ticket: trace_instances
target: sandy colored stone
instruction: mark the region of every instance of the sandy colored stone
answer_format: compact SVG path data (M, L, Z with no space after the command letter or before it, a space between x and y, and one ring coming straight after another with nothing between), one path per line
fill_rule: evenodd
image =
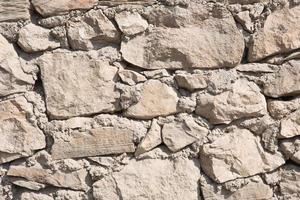
M129 107L125 112L125 116L140 119L150 119L159 116L164 116L173 114L177 112L177 106L178 98L177 94L174 89L167 85L157 80L149 80L143 84L140 100L135 104Z
M192 92L193 91L199 89L203 89L207 87L207 85L205 77L201 74L177 74L176 76L175 74L175 79L179 87L184 88Z
M266 20L263 27L255 34L253 38L253 42L249 48L248 60L251 62L260 60L268 56L281 53L287 53L293 50L300 48L300 6L295 6L290 8L287 6L281 9L279 8L269 15Z
M235 68L236 70L241 72L258 73L269 73L276 72L277 68L277 66L265 63L246 63L248 64L243 64L239 65Z
M55 199L50 196L46 194L38 193L31 192L27 191L23 192L22 192L19 197L19 200L53 200Z
M111 21L105 16L101 10L91 10L81 17L76 18L72 20L68 21L67 28L67 33L68 41L71 47L76 50L87 50L96 48L97 49L106 45L109 43L115 43L119 41L120 34L117 29Z
M283 198L286 199L296 200L300 198L300 167L296 165L290 164L285 166L280 174L281 181L280 181L279 185L280 189L280 193Z
M172 28L158 27L150 29L147 33L139 35L135 37L127 42L123 41L121 45L121 52L124 59L128 62L136 66L146 69L160 69L164 68L171 69L194 68L210 68L233 67L239 64L244 50L244 44L243 37L238 30L232 17L228 17L223 19L211 18L204 21L199 25L190 26L178 28Z
M68 139L64 138L54 138L54 143L52 147L51 154L53 159L59 159L72 158L94 156L123 153L128 152L134 152L135 150L133 139L133 132L128 129L122 129L111 127L104 127L100 128L92 129L87 132L72 132Z
M261 144L261 141L259 137L255 136L249 131L246 129L242 129L234 128L234 129L226 133L213 141L212 143L204 144L200 152L201 167L205 173L207 175L218 183L222 183L233 179L247 177L266 172L271 171L277 168L285 163L283 156L278 152L272 154L264 150Z
M34 190L37 191L42 189L46 187L46 185L44 184L38 183L33 181L29 181L23 178L15 177L10 177L9 181L13 183L15 185L21 187L26 188L30 190Z
M135 155L136 156L138 156L146 152L151 150L162 143L161 132L161 126L158 124L156 119L153 119L149 130L143 139L139 144L136 150Z
M145 82L147 80L144 76L137 72L130 70L120 70L118 73L118 74L122 81L130 85L134 85L141 82Z
M260 92L259 87L255 84L242 79L240 79L233 84L230 90L217 95L213 95L206 93L200 93L197 98L197 102L196 113L197 114L206 118L213 124L219 124L223 123L227 124L237 119L249 117L258 117L263 115L267 113L266 105L266 101L264 96Z
M189 160L181 158L173 161L169 160L149 159L140 160L140 161L133 160L120 171L111 175L114 181L106 182L107 178L97 181L93 186L93 192L95 200L102 200L106 199L117 200L120 198L115 194L121 194L123 199L124 200L158 199L163 200L182 200L180 199L198 200L198 182L200 175L200 169L197 160Z
M296 95L300 94L300 61L298 60L291 60L286 63L282 65L281 66L279 70L273 74L266 75L266 81L264 81L263 86L263 93L267 96L268 96L276 98L283 96L289 96Z
M176 152L193 143L198 140L203 140L204 137L208 134L208 130L205 128L198 125L193 119L189 118L188 118L181 122L175 122L164 124L163 128L162 129L162 136L163 142L172 152Z
M26 112L26 107L31 105L26 101L24 97L20 97L13 100L9 100L0 102L0 133L1 137L0 144L0 163L9 162L18 158L27 157L33 154L35 150L43 149L46 146L45 137L43 133L39 130L37 126L32 124L26 117L29 113Z
M12 21L25 20L30 18L29 9L30 4L29 1L25 0L13 0L15 1L0 0L0 22L7 21Z
M32 76L28 74L24 73L17 53L14 48L12 44L10 44L0 33L0 49L2 49L0 52L0 97L15 93L25 92L25 91L33 88L34 80Z
M60 47L60 42L56 41L52 38L50 34L50 30L37 26L33 24L28 24L21 29L19 33L18 45L26 52L30 53L35 52L54 49Z
M67 13L69 11L79 9L86 10L92 8L93 6L97 4L98 0L32 0L31 2L38 13L45 17L54 15L58 15Z
M293 137L299 135L300 135L300 109L297 110L281 120L281 127L279 137L284 138L288 138Z
M115 82L114 82L117 72L117 68L111 65L106 61L96 58L90 58L86 53L80 52L68 52L56 52L44 54L40 59L39 63L41 70L41 75L43 84L45 91L47 110L51 118L60 119L69 118L75 116L88 115L103 112L112 112L118 110L117 100L119 97L119 93L115 88Z
M148 28L148 24L146 20L141 17L141 15L136 12L130 13L132 12L124 11L120 13L118 13L115 17L115 19L121 31L126 35L134 35L140 33L144 31Z
M87 171L83 169L67 173L61 172L59 171L55 172L51 172L50 170L34 167L14 166L10 166L10 167L7 173L8 176L18 177L22 177L30 181L38 182L39 183L51 185L57 187L69 188L75 190L84 190L88 189L86 184L85 179L87 175Z
M294 161L295 163L300 164L300 138L298 137L294 138L293 138L282 140L280 144L280 147L287 159L290 159Z
M250 16L250 12L248 11L241 11L243 12L239 12L235 17L236 20L242 25L245 30L251 33L253 33L254 29L254 25L253 24Z
M273 118L277 119L281 119L286 116L300 108L300 97L297 97L288 101L281 100L275 99L271 99L267 101L268 109L268 111Z

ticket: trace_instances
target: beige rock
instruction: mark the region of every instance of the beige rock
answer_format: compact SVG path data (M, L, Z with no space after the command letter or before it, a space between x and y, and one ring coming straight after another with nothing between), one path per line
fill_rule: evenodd
M0 49L2 49L0 52L0 97L15 93L25 92L25 91L33 88L34 80L32 76L28 74L24 73L20 61L16 52L12 44L10 44L0 33ZM2 50L5 49L5 51Z
M156 70L144 71L143 73L146 77L150 79L150 78L155 79L166 77L170 76L170 75L166 69L160 69Z
M25 20L30 18L29 9L30 4L29 1L25 0L13 0L15 1L0 0L0 22L7 21L12 21Z
M128 108L125 112L125 116L140 119L150 119L159 116L164 116L176 113L177 111L177 105L178 99L177 94L174 89L163 83L157 80L150 80L145 82L142 89L141 96L140 100L134 105Z
M88 189L86 184L85 179L87 175L87 171L83 169L67 173L61 172L59 171L55 172L51 172L50 170L34 167L14 166L10 166L10 167L7 173L8 176L18 177L22 177L30 181L38 182L39 183L51 185L57 187L69 188L75 190L84 190Z
M248 58L250 62L257 61L262 59L268 56L281 53L286 53L296 49L300 47L300 22L299 24L300 16L300 6L291 7L291 9L287 6L281 9L278 9L269 15L266 20L262 29L261 29L254 35L253 42L250 46L249 51Z
M279 137L284 138L288 138L293 137L299 135L300 135L300 109L298 109L298 110L292 113L285 118L281 120L281 127Z
M195 200L199 200L198 187L198 180L200 176L200 171L199 166L196 160L178 159L174 161L169 160L151 159L145 159L140 161L132 160L126 165L122 171L112 174L112 180L106 182L107 178L100 180L94 184L93 191L95 200L109 199L116 200L120 198L115 195L119 192L122 196L123 200L139 200L143 199L178 200L184 199Z
M193 119L189 118L188 118L181 122L175 122L164 124L162 131L162 138L164 143L172 152L176 152L198 140L203 140L204 137L208 134L208 130L205 128L198 125Z
M105 16L101 10L91 10L83 16L69 21L67 25L67 35L71 48L78 50L87 50L96 48L98 49L103 46L109 43L115 43L119 41L120 34L112 22Z
M147 79L142 75L137 72L130 70L120 70L118 73L118 74L123 82L124 82L130 85L134 85L141 82L145 82Z
M58 15L67 13L69 11L73 10L80 9L84 10L92 8L93 6L97 4L98 0L32 0L31 2L38 13L45 17L54 15Z
M200 74L177 74L176 76L175 74L175 79L179 87L184 88L190 91L193 91L197 89L203 89L207 87L207 84L204 76Z
M46 185L44 184L38 183L33 181L29 181L23 178L15 177L11 177L9 180L15 185L16 185L20 187L26 188L28 189L37 191L42 189L46 187Z
M286 63L282 65L278 71L273 74L266 75L266 81L264 81L264 87L263 91L265 95L277 98L277 97L295 95L300 94L300 61L296 60L291 60Z
M262 146L260 138L254 135L246 129L241 129L235 128L229 132L228 132L216 139L211 143L203 145L200 153L201 167L206 174L217 182L221 183L238 178L247 177L266 172L271 171L286 163L281 153L277 152L273 154L265 151Z
M236 66L241 60L244 48L244 42L243 37L236 27L234 20L230 17L222 19L212 18L205 20L202 24L195 26L191 26L179 28L168 28L158 27L150 29L147 33L137 36L127 42L123 41L121 45L121 52L124 59L128 62L139 67L146 69L158 69L167 68L171 69L190 68L209 68L232 67Z
M123 11L123 12L116 14L115 19L121 31L126 35L134 35L140 33L144 31L148 28L148 24L146 20L141 17L137 12L133 12L133 13L127 11Z
M290 159L294 161L295 163L300 164L300 138L297 137L297 138L286 139L282 141L280 145L281 149L288 160L289 159Z
M53 198L48 195L40 193L36 193L25 191L26 192L22 192L20 195L19 199L22 200L54 200L54 198Z
M249 64L244 64L238 65L235 69L238 71L242 72L259 73L269 73L276 72L277 68L277 66L272 65L265 63L247 63Z
M243 12L239 12L235 17L236 20L242 25L245 30L251 33L253 33L254 29L254 25L253 24L250 16L250 12L248 11L241 11Z
M61 189L57 191L55 195L56 196L55 200L69 200L67 199L74 200L88 200L88 196L87 196L86 192L79 191L65 190L61 190Z
M153 119L151 125L151 126L145 137L143 139L138 146L135 153L135 156L138 156L146 152L151 150L162 143L161 132L161 128L156 119Z
M39 63L41 70L41 75L46 97L47 112L49 113L51 118L63 119L83 115L88 115L103 112L112 112L118 110L117 100L119 97L119 93L115 88L115 82L114 82L117 72L117 68L112 66L106 61L95 58L90 58L87 53L73 52L54 52L45 54L40 58Z
M88 132L78 132L74 131L68 139L64 138L54 138L54 142L51 153L53 159L60 159L71 158L92 156L112 154L131 152L135 151L133 140L133 132L128 129L122 129L111 127L104 127L100 128L92 129Z
M280 174L281 176L281 180L279 184L280 190L280 192L283 198L286 199L296 200L300 198L300 170L299 166L298 166L290 164L285 166Z
M33 24L28 24L21 29L19 33L18 45L26 52L28 52L28 53L41 51L54 49L60 47L60 43L58 41L54 41L50 34L50 30L37 26Z
M44 134L34 125L30 123L26 117L30 113L26 113L25 106L32 106L22 97L18 97L17 99L4 101L0 102L0 131L1 135L0 148L0 163L4 163L23 157L27 157L33 154L35 150L43 149L46 146Z
M269 112L272 117L276 119L281 119L286 116L292 112L297 111L295 110L300 109L300 97L297 97L291 100L287 101L286 101L275 99L271 99L267 101L268 109Z
M256 117L261 116L267 113L265 97L260 93L259 87L255 84L242 79L240 79L233 84L231 89L220 94L216 95L211 95L207 93L202 93L198 95L197 100L196 114L200 115L208 119L211 123L216 124L224 123L227 124L234 120L242 118L251 117Z

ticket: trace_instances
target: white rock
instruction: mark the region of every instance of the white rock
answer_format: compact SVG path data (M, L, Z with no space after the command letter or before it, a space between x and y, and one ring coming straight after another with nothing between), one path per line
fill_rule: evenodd
M273 154L265 151L262 146L260 138L254 135L246 129L241 129L235 128L229 132L224 133L224 135L216 139L211 143L203 145L200 153L201 167L205 173L211 178L217 182L221 183L238 178L249 177L257 174L271 171L286 163L281 153L277 152Z
M163 83L157 80L149 80L143 84L140 100L136 104L129 107L125 112L125 116L140 119L150 119L159 116L165 116L173 114L177 112L177 106L178 98L177 94L174 89Z
M29 181L23 178L15 177L11 177L9 180L15 185L16 185L20 187L26 188L28 189L37 191L42 189L46 187L46 185L44 184L38 183L33 181Z
M21 29L19 33L18 45L26 52L30 53L35 52L54 49L60 47L60 42L56 41L52 38L50 34L50 30L37 26L33 24L28 24Z
M300 109L298 109L298 110L292 113L285 118L281 120L281 127L279 137L284 138L288 138L293 137L299 135L300 135Z
M281 149L288 160L289 159L290 159L294 161L295 163L300 164L300 138L297 137L295 138L288 139L281 141L280 145Z
M288 101L281 100L275 99L269 99L267 102L268 107L268 111L273 118L277 119L281 119L286 116L300 108L300 97L297 97Z
M25 191L26 192L23 192L20 194L20 198L18 199L23 200L53 200L55 199L50 196L45 194L39 193L37 193Z
M253 33L254 29L254 26L251 19L249 11L241 11L243 12L239 12L235 17L236 20L242 25L245 30L251 33Z
M300 198L300 166L290 164L285 166L280 174L280 176L281 180L279 184L281 196L284 198L282 199L287 199L296 200Z
M179 87L184 88L192 92L193 91L197 89L203 89L207 87L207 85L205 77L201 74L177 74L176 76L175 74L175 79Z
M126 35L134 35L140 33L144 31L148 28L148 24L146 20L141 17L137 12L133 12L123 11L123 12L116 14L115 19L121 31Z
M141 82L145 82L147 79L142 75L137 72L130 70L120 70L118 73L118 74L123 82L124 82L130 85L134 85Z
M30 18L29 8L30 6L30 2L26 0L13 0L15 1L0 0L0 22L7 21L11 21L26 20Z

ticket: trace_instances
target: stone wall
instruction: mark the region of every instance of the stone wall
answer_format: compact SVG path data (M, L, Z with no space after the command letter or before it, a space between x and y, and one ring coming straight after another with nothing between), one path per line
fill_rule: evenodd
M0 173L1 177L0 200L223 200L300 200L300 0L148 0L144 1L116 0L0 0Z

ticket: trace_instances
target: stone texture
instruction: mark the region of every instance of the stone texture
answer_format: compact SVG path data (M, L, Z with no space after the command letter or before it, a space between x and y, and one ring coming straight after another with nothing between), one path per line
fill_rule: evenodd
M0 164L11 161L23 157L27 157L33 154L35 150L45 148L46 144L44 134L33 124L27 119L26 115L28 115L27 108L31 106L24 98L20 97L13 100L9 100L0 102L0 132L1 136L0 149Z
M128 84L129 85L134 85L141 82L145 82L147 79L142 75L137 72L130 70L120 70L118 73L118 74L122 81Z
M112 22L105 16L101 10L91 10L81 17L76 18L72 20L68 21L67 28L67 35L70 46L74 49L81 50L98 49L110 43L115 43L119 41L120 34Z
M135 12L133 13L127 11L123 11L115 16L115 19L121 31L126 35L134 35L140 33L144 31L148 28L148 24L146 20L142 18L139 14Z
M236 69L236 70L241 72L256 73L269 73L276 72L277 68L278 67L270 64L264 63L249 63L247 64L242 64L237 66Z
M241 129L235 128L229 132L225 133L214 141L208 144L204 144L202 148L200 153L201 167L205 173L211 178L217 182L221 183L238 178L246 177L265 172L271 171L277 168L285 163L283 156L278 152L274 154L265 151L262 146L259 137L255 136L249 131L246 129Z
M270 14L264 24L264 27L255 34L253 38L253 43L250 45L249 50L248 58L251 62L260 60L268 56L281 53L287 53L300 47L300 26L299 22L300 18L300 6L295 6L289 9L287 5L286 7L277 10Z
M297 97L288 101L281 100L275 99L271 99L267 101L268 109L269 112L272 117L276 119L281 119L286 116L300 108L300 97Z
M263 91L265 95L276 98L278 97L285 96L290 96L300 94L300 61L298 60L291 60L286 63L282 65L278 71L273 74L266 75L266 81L264 81L263 88L264 86Z
M30 190L34 190L37 191L42 189L46 187L46 185L44 184L38 183L33 181L29 181L23 178L15 177L11 177L9 180L15 185L19 186L20 187L26 188Z
M0 0L0 22L7 21L12 21L25 20L30 18L29 11L29 1L25 0L13 0L15 1Z
M0 49L5 49L5 51L1 50L0 53L0 97L15 93L25 92L26 91L32 89L34 82L35 82L32 75L27 74L23 72L22 66L17 53L14 48L12 44L10 44L0 33Z
M84 10L92 8L93 6L97 4L98 0L33 0L31 1L36 11L40 14L45 17L54 15L58 15L67 13L69 11L78 9L82 9Z
M283 170L280 174L280 176L281 180L279 185L281 194L284 199L288 199L295 200L300 198L300 170L299 166L298 166L290 164L284 167Z
M207 84L205 79L203 75L199 74L179 74L175 76L175 79L179 87L186 89L192 92L193 91L199 89L203 89L207 87Z
M217 95L213 95L206 93L200 93L197 98L197 102L196 113L197 114L206 118L212 123L217 124L223 123L227 124L234 120L242 118L253 117L258 117L264 115L267 111L266 106L266 102L265 97L261 94L258 86L251 82L244 80L238 80L233 84L231 89L222 93Z
M281 127L279 137L284 138L288 138L293 137L299 135L300 135L300 109L292 113L285 118L281 120Z
M198 200L198 182L200 175L200 171L196 160L179 159L172 161L168 160L148 159L137 161L132 159L130 162L122 171L112 174L112 178L106 178L97 182L93 186L93 195L96 200L109 199L113 200L120 198L115 194L121 194L123 199L124 200L156 199L167 200L171 199L176 200L185 199L194 200ZM111 181L105 181L109 179Z
M19 33L18 45L26 52L30 53L35 52L54 49L60 47L60 43L59 42L54 40L54 39L50 34L50 30L37 26L33 24L28 24L21 29Z
M101 127L103 128L92 129L87 132L73 132L68 139L64 138L54 138L54 142L51 153L53 159L60 159L81 157L96 156L102 155L115 154L135 151L133 140L133 132L128 129L120 129L112 127Z
M250 12L248 11L241 11L243 12L239 12L235 17L236 20L242 25L245 30L251 33L253 33L254 29L254 25L253 24L250 16Z
M119 95L115 88L115 77L117 72L117 68L110 65L107 61L96 58L92 58L84 53L60 52L46 53L40 58L39 63L41 70L41 75L46 97L47 111L52 118L63 119L75 116L95 114L101 112L112 112L118 110L117 100Z
M176 113L177 111L177 106L178 98L177 94L174 89L163 83L157 80L149 80L143 84L140 100L134 105L128 108L124 114L129 117L140 119L150 119L159 116L164 116Z
M280 147L287 159L290 159L294 161L295 163L300 164L300 139L299 137L295 137L297 138L286 139L281 142Z

